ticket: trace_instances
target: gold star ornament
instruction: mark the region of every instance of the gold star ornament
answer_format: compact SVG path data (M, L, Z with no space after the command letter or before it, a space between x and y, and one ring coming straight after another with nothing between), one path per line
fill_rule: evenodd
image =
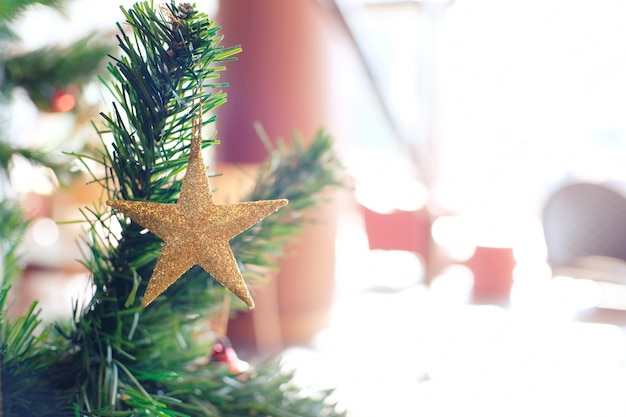
M143 307L148 305L194 265L199 265L230 291L242 300L251 309L255 306L229 244L229 240L249 228L288 203L286 199L270 200L218 205L214 204L201 152L201 121L196 120L193 125L189 161L178 202L173 204L138 201L114 200L107 201L107 205L121 212L162 239L164 243L161 254L149 282L142 303Z

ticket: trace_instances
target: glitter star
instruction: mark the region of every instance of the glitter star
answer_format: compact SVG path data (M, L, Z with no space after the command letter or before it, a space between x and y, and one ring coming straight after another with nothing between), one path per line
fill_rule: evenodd
M163 249L149 282L142 302L143 306L147 306L194 265L199 265L252 309L254 303L229 245L229 240L287 204L287 199L270 200L218 205L214 204L212 195L201 152L201 121L194 121L188 168L183 181L178 203L172 204L138 201L114 200L107 201L107 205L122 212L136 222L164 240Z

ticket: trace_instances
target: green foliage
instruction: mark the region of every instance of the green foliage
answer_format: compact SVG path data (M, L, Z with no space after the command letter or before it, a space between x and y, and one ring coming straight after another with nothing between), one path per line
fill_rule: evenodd
M59 0L3 0L0 5L0 96L6 100L10 98L10 93L14 87L19 86L27 91L35 103L44 109L50 107L50 100L56 90L73 85L80 85L90 79L102 60L112 47L101 41L96 41L94 35L84 37L67 46L48 46L24 53L17 53L13 47L20 40L9 28L9 23L31 6L38 4L53 7L58 9L66 2Z
M46 109L50 108L53 96L58 90L73 85L80 85L92 79L92 75L99 66L103 59L110 50L110 46L95 40L93 34L63 47L59 46L53 47L47 46L25 53L6 57L4 61L4 75L7 81L6 87L20 86L26 90L33 101L39 108Z
M30 7L37 4L58 8L65 2L58 0L2 0L0 4L0 102L1 110L6 110L10 104L13 92L17 86L24 89L39 109L46 111L53 107L52 103L56 93L71 86L79 87L92 79L103 59L111 49L111 45L95 40L93 34L66 46L47 46L33 51L18 53L15 45L19 44L19 38L9 29L9 23ZM36 150L22 147L13 143L4 136L5 130L0 130L0 186L5 189L10 187L8 172L11 164L16 156L27 160L34 164L51 168L59 178L67 178L69 161L63 159L49 149ZM3 115L0 123L9 123Z
M24 218L21 209L15 202L5 200L0 202L0 302L0 380L2 407L5 416L53 416L62 415L63 410L68 411L67 407L71 392L53 388L50 376L42 379L41 374L46 374L60 358L59 345L50 345L50 333L42 325L35 302L23 316L13 318L9 315L11 307L9 290L22 271L18 250L28 223Z
M0 19L5 20L9 20L13 19L30 6L38 4L58 8L64 3L60 0L3 0L0 4Z
M18 249L28 224L24 217L21 209L17 203L9 200L0 200L0 272L1 288L4 289L12 285L15 279L21 271L21 266L19 262Z
M26 417L30 416L47 417L66 415L70 412L70 401L73 390L69 388L62 389L55 375L50 372L57 367L62 357L62 346L49 343L51 338L47 328L42 327L35 302L24 316L11 319L8 314L9 307L7 306L8 288L4 288L0 293L0 309L3 313L0 317L0 375L1 379L3 415Z
M245 231L231 240L231 246L239 261L245 266L250 265L272 267L276 259L283 256L282 248L296 238L304 223L317 220L306 217L306 210L324 203L321 191L330 186L342 186L341 164L333 150L333 139L323 130L319 130L307 148L303 144L303 139L297 136L293 138L292 145L287 146L283 141L273 148L268 144L269 155L263 163L253 189L245 198L246 201L265 200L283 198L289 199L289 204L274 215L268 217L260 224ZM254 268L243 271L246 278L255 278Z
M60 416L342 416L328 400L330 392L304 393L293 382L293 374L283 373L275 361L261 364L248 373L233 375L226 364L210 361L214 338L208 320L221 309L225 298L232 296L200 267L193 268L146 308L141 307L141 298L160 253L162 241L120 214L113 214L100 201L83 211L91 226L85 238L84 264L91 272L95 295L86 308L75 307L75 320L37 338L31 330L37 321L36 313L32 312L13 326L13 334L33 341L20 360L16 355L6 358L7 369L16 366L16 360L28 378L15 377L10 380L17 391L25 395L44 395L44 390L28 393L26 384L45 387L45 401ZM103 145L89 155L76 155L93 175L93 183L102 187L108 198L175 203L181 190L182 175L188 161L192 122L225 102L226 97L217 81L223 62L233 59L240 47L221 47L218 29L206 16L187 4L177 6L173 3L155 9L146 1L123 12L129 29L118 36L122 57L114 58L108 68L113 81L106 84L116 100L110 113L102 113L103 127L98 130ZM301 211L320 202L317 193L328 185L338 184L336 168L339 166L332 151L332 140L321 130L308 148L280 146L272 151L258 178L260 183L249 197L250 199L290 198L290 209L270 216L271 221L254 227L232 242L235 257L250 265L269 265L268 255L281 256L281 247L292 239L306 217ZM24 404L17 414L4 405L5 416L39 415L38 405L18 395L12 398L13 404ZM49 346L56 346L53 363L41 355L52 352ZM218 143L212 139L204 141L203 147ZM20 348L14 335L9 342ZM214 117L205 119L205 125L214 122Z
M22 267L18 254L20 245L28 223L18 203L7 198L12 195L9 174L10 165L16 156L60 172L67 169L67 165L52 158L48 150L34 150L12 145L4 135L7 129L0 129L0 379L2 415L23 417L68 415L71 410L72 387L64 387L68 382L59 381L51 371L57 367L68 345L65 341L57 338L42 324L35 302L23 316L12 317L10 288L21 275ZM107 52L102 48L80 42L63 50L45 49L20 55L12 54L11 45L20 41L9 28L9 23L29 6L39 4L57 7L62 2L54 0L7 0L0 3L0 106L8 106L14 87L23 86L33 97L36 92L86 80ZM8 123L3 115L1 122Z

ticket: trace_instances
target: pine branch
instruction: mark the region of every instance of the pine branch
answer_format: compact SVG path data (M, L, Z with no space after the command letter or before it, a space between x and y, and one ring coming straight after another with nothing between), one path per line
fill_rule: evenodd
M68 402L71 390L58 390L54 385L54 377L48 373L59 361L64 343L54 344L47 328L41 324L40 313L35 302L23 316L11 319L9 314L11 307L9 291L16 278L20 275L22 268L18 254L18 250L28 223L24 218L21 210L16 203L6 200L0 202L0 236L3 240L0 244L0 271L2 271L0 290L0 393L3 416L57 416L69 411Z
M63 1L61 0L3 0L0 4L0 19L5 20L10 20L15 18L22 12L32 5L39 4L51 7L57 8L61 8Z
M221 307L225 289L200 268L193 268L147 309L141 308L140 300L158 258L162 242L153 234L118 214L113 215L99 203L83 211L89 222L84 263L91 272L96 295L85 310L75 306L75 319L70 327L56 326L64 342L51 335L63 356L44 372L35 367L29 375L48 384L53 394L51 409L72 408L73 412L58 415L91 416L236 416L263 415L281 417L341 416L334 405L328 403L328 391L313 395L302 393L292 381L294 375L281 373L277 364L262 364L252 372L233 376L224 364L207 362L213 345L208 318ZM87 168L95 161L100 163L100 171L90 168L96 182L105 187L108 199L146 200L164 203L175 203L181 190L181 175L187 164L192 122L200 113L209 112L226 101L217 79L222 62L230 60L241 48L219 46L218 30L208 18L187 4L177 6L172 3L156 11L145 1L124 12L130 32L124 32L120 24L119 46L123 54L108 66L114 81L106 85L116 98L111 113L102 113L103 125L99 132L103 147L95 154L83 156L81 160ZM289 215L274 223L269 231L256 228L234 245L245 262L267 264L260 255L264 251L279 253L279 246L273 241L287 242L290 234L299 228L304 217L300 211L318 202L311 194L336 183L335 160L328 136L321 133L309 148L277 149L259 179L265 183L250 197L289 196L294 208ZM73 402L57 402L67 387L73 391ZM204 141L203 147L217 143L213 139ZM16 380L17 388L25 381Z
M94 179L107 187L108 198L175 202L181 187L180 174L186 166L192 121L201 112L208 112L225 101L225 93L211 91L224 85L212 82L223 68L214 64L230 59L240 49L220 47L216 28L205 15L185 6L168 5L155 11L144 1L123 13L132 32L126 33L119 24L118 42L123 55L108 66L114 81L107 86L116 99L112 113L102 115L105 127L100 132L104 148L92 159L102 161L104 176ZM164 368L167 375L176 375L195 359L207 356L210 343L194 340L195 335L206 331L207 319L217 304L211 289L213 285L206 275L187 279L190 289L183 289L186 298L179 302L163 302L144 311L139 302L160 251L161 241L135 223L112 217L100 207L93 207L94 227L88 239L90 251L86 264L92 272L96 291L93 304L77 324L71 339L83 347L81 372L84 377L78 401L79 409L92 415L105 415L115 410L150 410L158 415L167 415L155 395L162 377L150 377ZM109 228L118 221L122 229L119 239L112 243ZM208 146L215 141L208 140L202 146ZM96 228L105 230L104 234L97 233Z
M24 316L11 320L7 314L8 309L7 300L8 289L0 291L0 308L2 315L0 319L0 374L2 385L2 401L3 415L8 417L17 416L38 416L50 417L68 414L71 409L68 400L71 396L72 389L59 389L55 382L57 377L50 372L58 365L61 356L60 345L50 345L51 338L46 328L42 325L35 302Z
M80 86L91 80L103 59L112 47L102 41L95 41L93 34L65 47L46 47L30 52L19 54L11 53L9 45L0 44L0 105L7 106L11 99L13 90L18 86L25 89L35 104L41 109L51 109L55 93L70 86ZM32 163L49 168L62 180L68 178L69 161L59 158L49 149L30 149L16 146L0 134L0 181L7 186L9 166L15 156L22 157ZM9 31L7 24L20 13L33 4L40 4L58 8L64 2L56 0L8 0L0 4L0 41L18 42L17 37Z
M0 200L0 235L1 239L0 246L0 269L1 289L8 289L21 272L22 266L19 260L18 249L29 222L24 218L22 210L17 203L9 200Z
M265 219L263 223L249 229L231 240L231 246L236 256L244 265L275 268L276 261L284 256L282 248L296 239L304 224L317 220L309 218L307 210L324 203L322 193L326 188L343 186L342 166L334 151L332 138L323 130L319 130L308 147L304 147L299 136L294 137L291 146L282 142L272 149L261 167L253 189L244 199L248 201L285 198L291 201L288 205L273 215ZM243 270L247 278L255 278L255 268Z
M4 71L3 78L6 83L2 89L12 88L19 86L25 89L33 101L41 108L49 108L52 96L58 90L73 85L80 85L91 79L93 74L98 68L102 60L111 49L110 45L94 39L94 35L89 35L65 47L43 47L33 51L17 55L6 57L3 63Z

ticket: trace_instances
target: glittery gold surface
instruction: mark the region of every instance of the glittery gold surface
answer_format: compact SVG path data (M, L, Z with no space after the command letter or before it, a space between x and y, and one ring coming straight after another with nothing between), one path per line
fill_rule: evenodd
M199 265L229 290L247 304L249 308L254 308L254 303L231 250L229 240L288 203L286 199L260 201L218 205L214 204L201 153L200 121L194 125L189 161L178 202L174 204L117 200L106 201L108 205L122 212L139 224L163 239L164 246L146 290L142 303L145 307L149 304L194 265Z

